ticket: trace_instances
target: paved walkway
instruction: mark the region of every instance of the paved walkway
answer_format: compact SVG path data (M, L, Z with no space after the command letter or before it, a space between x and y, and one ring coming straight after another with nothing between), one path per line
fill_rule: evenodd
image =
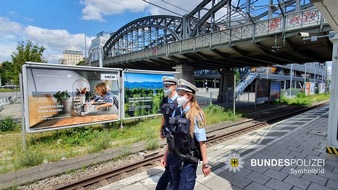
M310 111L274 125L231 140L221 144L208 148L208 157L213 166L213 173L207 177L202 176L200 164L197 170L197 181L195 189L200 190L216 190L220 189L231 190L239 189L252 190L287 189L297 190L301 189L314 190L322 190L337 189L338 185L338 157L326 154L324 148L326 144L328 107ZM154 168L101 188L98 190L118 189L123 190L150 189L154 189L159 178L164 168L158 167ZM229 155L233 156L232 151L239 153L239 165L244 166L238 171L229 171L230 166L225 164ZM271 162L281 160L282 164L273 165L255 166L258 160L266 160ZM291 165L288 165L292 160L296 162ZM314 165L308 166L310 161Z

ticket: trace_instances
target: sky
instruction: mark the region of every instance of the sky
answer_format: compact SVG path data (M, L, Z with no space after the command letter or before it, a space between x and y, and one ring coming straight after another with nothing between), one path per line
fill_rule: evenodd
M46 48L43 57L51 63L57 63L62 56L63 50L69 50L88 51L92 39L101 31L112 32L117 30L128 23L138 18L152 15L165 14L172 14L141 0L0 0L0 63L7 61L12 61L11 55L16 52L16 48L19 42L25 42L29 40L38 45ZM201 1L195 0L170 0L169 2L179 7L190 11ZM167 4L165 0L145 0L147 1L170 9L181 14L185 12Z

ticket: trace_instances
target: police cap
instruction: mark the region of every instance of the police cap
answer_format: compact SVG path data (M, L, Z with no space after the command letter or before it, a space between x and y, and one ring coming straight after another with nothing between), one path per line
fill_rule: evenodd
M176 85L178 80L173 77L163 76L162 78L163 84Z
M177 91L184 90L182 91L190 92L194 94L199 91L197 87L189 82L183 79L179 79L178 82L178 84Z

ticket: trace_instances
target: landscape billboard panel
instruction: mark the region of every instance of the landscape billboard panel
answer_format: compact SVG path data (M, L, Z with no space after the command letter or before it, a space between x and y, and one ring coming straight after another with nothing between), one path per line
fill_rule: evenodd
M169 72L149 71L123 71L124 97L124 118L131 118L149 116L161 113L160 112L160 104L164 96L162 78L163 76L174 77L174 74Z

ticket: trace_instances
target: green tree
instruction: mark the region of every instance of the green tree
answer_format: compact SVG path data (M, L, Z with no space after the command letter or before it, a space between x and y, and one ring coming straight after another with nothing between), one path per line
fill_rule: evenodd
M7 84L17 84L18 86L19 82L18 73L16 69L13 64L13 63L6 61L1 64L0 71L1 81L2 85Z
M82 65L86 65L86 62L84 60L80 61L80 62L75 65L77 65L81 66Z
M19 73L22 73L22 65L26 63L25 62L29 61L32 62L47 62L47 61L43 59L43 53L45 49L42 45L40 48L37 44L35 46L29 39L26 43L22 41L23 42L19 42L17 48L17 52L13 52L12 57L13 64L14 64Z

